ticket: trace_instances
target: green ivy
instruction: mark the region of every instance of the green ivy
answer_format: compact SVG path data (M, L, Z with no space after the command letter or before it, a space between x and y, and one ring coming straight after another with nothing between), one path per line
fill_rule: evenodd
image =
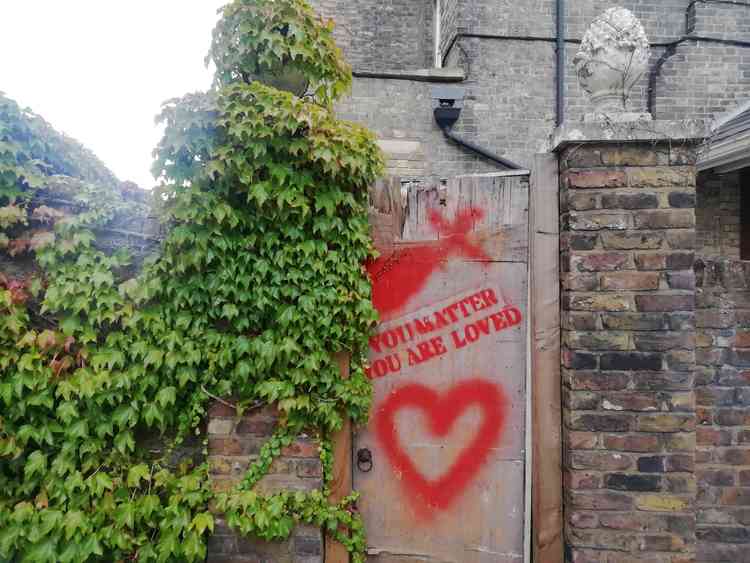
M364 529L351 496L336 506L327 502L333 452L328 438L348 417L359 423L366 421L372 391L363 370L368 335L377 320L363 263L373 255L367 220L367 189L382 171L382 158L372 135L362 127L336 119L331 104L348 90L352 74L332 40L332 27L318 19L304 0L236 0L223 9L209 56L217 68L214 90L167 101L159 118L166 130L155 152L154 173L162 180L153 197L169 230L160 252L130 279L131 259L125 252L105 253L96 246L95 231L134 205L124 199L113 176L79 146L55 135L45 123L0 95L0 251L15 257L35 257L39 273L19 278L0 274L0 561L61 562L110 561L201 561L217 510L238 533L272 540L287 538L299 521L319 526L349 549L355 561L364 561ZM239 485L220 494L212 490L206 461L174 463L174 452L189 436L202 438L208 405L215 396L233 397L239 406L273 402L282 414L278 427ZM261 495L253 489L277 457L302 431L318 435L326 485L322 490ZM72 215L39 204L35 196L51 191L69 193L80 210ZM275 88L277 77L291 72L304 77L309 93L301 97ZM332 356L341 351L352 355L351 378L343 379ZM161 455L150 452L141 438L158 434L167 445Z

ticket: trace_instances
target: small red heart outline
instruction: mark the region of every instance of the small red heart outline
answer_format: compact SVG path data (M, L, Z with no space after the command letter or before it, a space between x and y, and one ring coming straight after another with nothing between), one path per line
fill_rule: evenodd
M456 385L443 394L420 384L408 384L394 391L384 403L378 408L375 423L376 434L393 468L402 474L402 484L412 498L420 514L428 518L433 509L445 510L454 503L483 466L491 450L501 438L507 418L508 400L500 385L481 379L470 379ZM446 436L459 416L469 407L476 404L482 408L483 419L476 436L469 445L464 448L451 468L440 478L430 481L421 474L401 446L395 424L396 413L404 407L415 407L425 412L429 418L428 429L438 437Z

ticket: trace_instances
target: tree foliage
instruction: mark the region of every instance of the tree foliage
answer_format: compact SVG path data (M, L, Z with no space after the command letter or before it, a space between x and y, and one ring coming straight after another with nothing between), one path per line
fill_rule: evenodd
M163 181L154 198L170 230L159 252L134 279L126 279L130 258L123 252L108 254L97 248L94 231L129 206L101 166L78 148L52 159L43 129L4 97L0 99L0 238L0 252L34 254L41 273L22 279L0 276L0 561L200 561L205 555L205 540L215 526L210 502L239 533L273 540L288 537L297 521L320 525L362 561L365 543L362 524L350 500L330 506L326 490L261 495L253 490L282 448L303 431L316 433L327 478L330 474L331 450L327 437L347 418L366 421L371 390L362 368L368 335L376 319L363 262L373 254L367 223L367 188L382 170L382 160L372 135L361 127L336 119L330 105L349 88L351 73L331 38L331 26L318 19L303 0L236 0L224 8L209 55L218 67L214 90L166 102L159 119L165 124L165 135L155 151L154 171ZM221 494L212 491L206 464L170 464L171 453L188 436L201 434L211 396L233 397L238 404L275 403L282 414L280 425L238 487ZM301 98L258 81L287 66L306 76L310 94ZM34 196L54 184L73 191L81 212L68 215L38 204ZM352 377L342 380L331 355L343 351L352 354ZM157 433L170 443L161 456L152 454L138 438Z

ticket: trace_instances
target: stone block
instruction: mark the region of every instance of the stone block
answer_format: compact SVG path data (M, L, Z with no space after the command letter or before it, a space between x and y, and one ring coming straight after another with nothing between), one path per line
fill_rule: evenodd
M650 209L655 209L659 207L659 197L654 193L619 194L606 194L602 196L602 208L607 209L639 210Z
M594 211L586 211L582 212L574 212L570 213L569 222L570 229L581 231L598 231L607 229L612 230L625 230L633 227L633 216L627 213L610 213Z
M659 371L664 368L662 354L630 352L611 352L602 354L601 359L600 369L604 371Z
M598 311L607 312L626 312L636 310L635 303L632 296L608 294L597 294L579 295L578 294L567 297L569 311L589 311L594 312Z
M665 432L663 433L693 431L695 428L695 417L691 414L657 413L659 414L639 414L637 417L636 426L638 431L647 432Z
M636 498L635 503L636 507L640 510L646 511L665 512L677 512L686 511L690 506L690 502L687 498L671 495L643 495Z
M652 331L654 332L668 329L668 320L666 315L658 313L604 313L602 316L602 323L604 328L610 330L641 331Z
M628 179L626 173L622 170L613 169L601 170L584 170L569 170L563 174L563 182L568 188L589 189L594 188L598 189L607 188L622 188L628 186Z
M662 166L658 167L627 168L627 182L629 187L638 188L651 188L691 186L695 186L696 178L696 171L694 167L690 166L670 167Z
M656 232L604 232L600 234L602 242L604 248L608 250L658 250L662 248L664 243L664 234L658 231Z
M640 229L686 229L695 227L695 214L693 210L677 209L671 210L643 211L634 216L634 227Z
M601 331L597 332L586 332L570 331L565 334L565 342L570 349L575 350L591 351L602 350L628 350L630 347L630 335L626 333L618 332Z
M594 233L566 233L563 238L563 241L567 240L568 249L581 251L592 250L596 248L599 235Z
M669 205L674 208L694 208L696 204L696 195L694 191L678 191L676 192L670 192L668 198Z
M616 273L610 273L601 275L600 281L602 290L610 291L631 290L638 291L655 290L659 288L660 277L658 273L644 272L618 272Z
M656 294L654 295L639 295L635 297L637 310L643 312L659 312L682 311L691 311L694 307L694 298L692 294L678 295L672 295Z
M629 493L607 491L603 492L598 492L594 491L590 492L570 491L568 506L572 509L585 510L597 510L608 511L612 510L625 511L631 510L636 506L633 498Z
M662 484L661 478L657 475L624 474L620 473L612 473L605 476L605 487L614 490L640 492L657 492L661 490Z
M632 256L628 253L622 252L595 252L597 253L575 254L571 257L571 270L583 272L617 271L625 269L631 269L633 266Z
M597 195L584 192L582 193L572 191L567 193L567 205L570 210L579 211L586 211L596 209L598 206L598 199Z
M573 430L578 430L600 432L627 432L633 425L634 416L629 414L601 414L573 413L570 417L569 427Z
M657 452L661 450L661 443L658 436L641 433L627 435L621 434L613 434L603 435L604 447L608 450L627 452L644 453Z

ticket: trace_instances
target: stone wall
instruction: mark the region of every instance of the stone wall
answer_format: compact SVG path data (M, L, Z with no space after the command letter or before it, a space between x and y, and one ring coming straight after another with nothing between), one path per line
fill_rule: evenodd
M698 259L696 266L697 294L696 298L697 342L696 392L697 428L696 473L698 486L697 505L698 560L703 561L739 562L748 560L750 544L750 263L718 258Z
M693 383L695 365L694 284L695 167L692 147L660 143L570 144L561 154L562 299L566 534L569 560L577 563L690 562L695 548L695 423Z

